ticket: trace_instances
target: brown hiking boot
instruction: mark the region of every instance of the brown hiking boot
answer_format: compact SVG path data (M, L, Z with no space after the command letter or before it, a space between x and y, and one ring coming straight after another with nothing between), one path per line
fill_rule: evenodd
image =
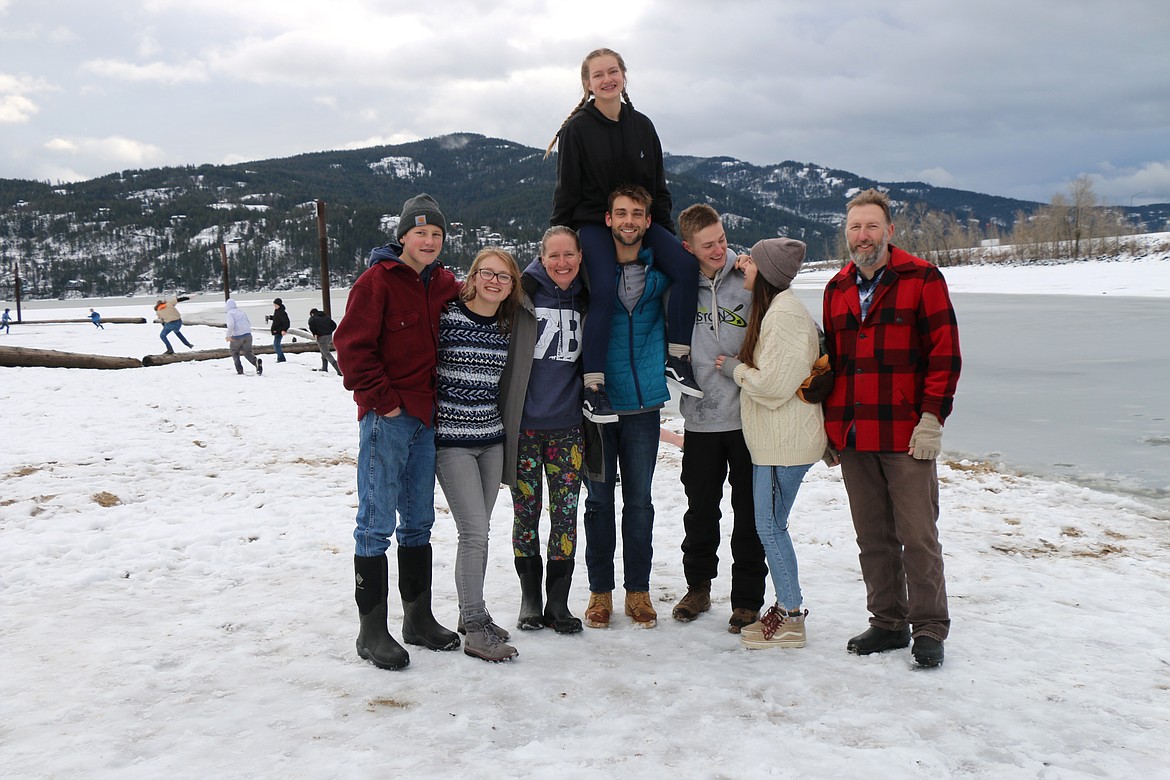
M698 615L709 610L711 605L710 598L710 587L709 582L706 587L698 586L688 586L688 591L672 611L672 617L676 620L682 622L690 622L696 619Z
M628 591L626 595L625 606L625 614L633 619L635 626L643 628L652 628L656 626L657 614L650 601L649 592L639 591L632 592Z
M739 634L743 628L752 624L759 620L759 614L758 610L751 610L744 608L734 608L727 629L729 633Z
M612 597L611 592L595 593L591 592L589 602L585 614L585 624L592 628L608 628L612 612Z

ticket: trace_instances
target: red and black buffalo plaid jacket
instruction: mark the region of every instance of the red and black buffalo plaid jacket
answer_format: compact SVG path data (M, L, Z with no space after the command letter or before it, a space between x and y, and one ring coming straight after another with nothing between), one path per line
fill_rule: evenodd
M924 411L935 414L941 423L950 414L961 366L957 322L945 281L937 267L890 244L890 259L873 295L867 318L861 322L859 293L856 284L857 266L850 261L826 286L823 303L823 324L835 379L833 390L824 405L826 430L832 447L843 449L851 426L855 428L855 450L874 452L906 452L911 434Z

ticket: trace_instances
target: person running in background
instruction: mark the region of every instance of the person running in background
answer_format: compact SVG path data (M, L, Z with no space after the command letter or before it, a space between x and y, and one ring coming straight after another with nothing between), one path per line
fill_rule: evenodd
M3 329L7 335L10 331L10 327L11 317L9 308L5 308L2 317L0 320L0 328L4 328Z
M169 333L174 333L181 342L190 349L193 349L193 344L187 340L181 332L183 322L176 304L189 300L188 296L179 296L175 295L166 300L158 300L154 308L158 320L162 322L163 327L160 333L160 338L166 346L165 354L174 354L174 351L167 337Z
M89 317L95 326L95 327L100 329L104 329L104 326L101 321L101 315L92 308L91 307Z
M584 327L582 362L585 388L583 409L586 417L598 423L612 418L605 368L611 323L616 297L610 294L616 284L618 263L612 234L604 222L610 195L618 186L641 186L652 196L653 206L643 243L655 253L655 267L671 280L665 373L669 382L683 394L702 396L688 359L698 295L696 259L679 243L671 216L672 198L667 186L661 143L650 119L634 109L626 89L626 64L619 53L603 47L587 54L580 69L583 97L564 122L546 151L546 159L555 145L558 149L557 176L549 225L565 225L578 231L591 290L593 310Z
M271 322L271 332L273 336L273 344L277 363L287 362L281 344L283 337L291 326L290 318L281 298L277 298L273 300L274 312L269 318Z
M314 308L309 313L308 326L318 345L322 358L320 372L327 372L330 364L340 376L341 371L332 353L333 343L333 334L336 328L336 322L324 313Z
M230 299L225 302L227 335L225 339L229 344L229 349L237 374L244 375L241 359L241 353L256 369L256 375L262 375L263 371L262 360L253 355L253 340L250 320L245 312L237 308L236 302Z

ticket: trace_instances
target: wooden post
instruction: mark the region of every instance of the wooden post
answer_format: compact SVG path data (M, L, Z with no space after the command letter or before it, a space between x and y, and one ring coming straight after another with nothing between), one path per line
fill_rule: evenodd
M18 323L22 322L21 311L21 284L19 274L19 263L14 260L14 281L15 299L17 311L17 321Z
M221 241L220 245L220 249L222 265L222 275L223 287L225 302L230 298L229 272L228 265L228 258L225 243Z
M316 204L316 212L321 264L321 286L323 302L323 311L326 318L331 317L330 288L327 233L325 211L325 201L317 199Z

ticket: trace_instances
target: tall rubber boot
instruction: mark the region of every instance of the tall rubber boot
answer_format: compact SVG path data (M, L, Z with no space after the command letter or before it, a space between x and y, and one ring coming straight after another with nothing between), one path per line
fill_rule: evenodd
M370 661L379 668L397 670L405 668L409 663L409 656L406 650L393 639L387 628L388 565L385 554L371 557L354 556L355 584L355 599L359 610L360 628L356 643L356 649L360 658Z
M568 600L575 564L574 559L560 560L549 559L547 566L547 579L546 583L547 599L544 611L544 620L546 625L553 628L557 634L570 634L582 632L582 621L571 614L568 607Z
M543 572L542 559L539 555L530 557L514 557L515 568L519 578L521 587L521 603L517 626L523 630L539 630L544 628L544 624L542 600L542 576Z
M405 643L422 646L432 650L454 650L460 647L459 635L439 625L432 614L431 602L432 594L432 546L428 544L420 547L398 547L399 577L399 589L403 604L403 639Z

